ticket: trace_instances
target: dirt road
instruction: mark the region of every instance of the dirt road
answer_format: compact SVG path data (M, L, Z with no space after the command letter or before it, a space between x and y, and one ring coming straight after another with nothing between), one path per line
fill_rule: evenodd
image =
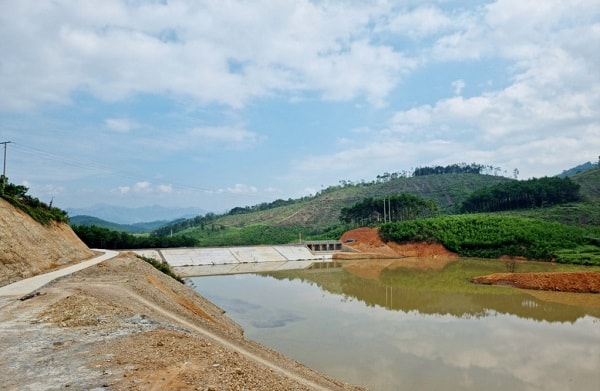
M322 375L259 344L246 340L240 327L223 314L222 310L200 296L193 290L160 273L144 262L130 254L106 261L44 286L38 294L24 301L8 297L0 297L0 382L2 389L13 390L32 389L41 390L48 389L173 390L258 390L271 389L300 390L351 390L360 389Z

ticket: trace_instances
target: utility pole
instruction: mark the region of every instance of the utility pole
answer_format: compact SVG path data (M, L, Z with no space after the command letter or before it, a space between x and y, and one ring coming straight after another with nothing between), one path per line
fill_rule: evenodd
M4 190L6 182L6 161L7 145L12 142L10 141L6 141L4 142L0 142L0 144L3 144L4 146L3 168L2 181L1 188L1 192L4 193Z

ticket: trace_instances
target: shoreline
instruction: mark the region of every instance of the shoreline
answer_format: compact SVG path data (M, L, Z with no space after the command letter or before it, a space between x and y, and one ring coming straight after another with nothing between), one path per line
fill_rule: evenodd
M104 388L112 390L140 390L151 389L208 390L245 388L251 389L328 390L360 390L364 389L328 377L251 340L246 339L240 326L224 314L222 310L190 288L163 274L129 252L50 283L22 302L15 297L0 297L0 331L4 336L0 342L0 380L7 389L51 389L62 388L81 389Z

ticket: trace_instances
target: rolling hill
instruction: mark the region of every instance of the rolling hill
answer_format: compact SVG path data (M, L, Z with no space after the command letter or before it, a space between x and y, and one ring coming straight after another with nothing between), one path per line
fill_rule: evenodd
M113 231L131 233L131 234L140 233L148 233L168 224L171 224L185 219L180 219L172 221L165 220L131 224L120 224L107 221L96 217L84 215L78 215L69 218L69 224L73 226L77 225L90 226L94 226L109 229Z

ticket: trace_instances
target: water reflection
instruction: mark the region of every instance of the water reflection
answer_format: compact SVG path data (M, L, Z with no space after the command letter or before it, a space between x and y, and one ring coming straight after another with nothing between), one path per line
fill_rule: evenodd
M351 383L364 385L374 390L457 390L467 389L506 390L597 390L600 383L600 316L598 308L545 301L518 290L508 288L471 285L464 274L479 274L490 265L460 263L447 265L442 271L395 269L382 269L376 278L365 278L340 268L327 270L289 271L264 275L247 275L194 278L193 282L199 292L223 308L244 328L246 335L320 371Z
M321 268L309 270L276 272L263 274L278 279L299 280L315 284L326 291L362 301L369 306L380 306L387 309L407 312L417 311L423 314L452 315L458 317L473 317L490 316L498 313L515 315L522 318L555 322L572 322L589 314L600 318L600 307L563 304L537 298L527 291L504 287L479 286L468 282L468 278L478 275L502 272L504 265L487 260L477 260L467 259L449 263L442 270L423 270L399 267L392 269L385 268L381 270L377 279L363 277L338 267L334 270L329 269L325 274ZM582 295L577 296L587 296L600 303L600 297L596 294ZM525 267L537 269L549 266L532 264Z

